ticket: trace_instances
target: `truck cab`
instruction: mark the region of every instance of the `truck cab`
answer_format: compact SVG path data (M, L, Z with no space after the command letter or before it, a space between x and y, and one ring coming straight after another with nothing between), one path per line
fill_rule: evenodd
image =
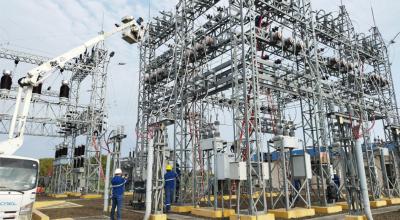
M0 155L0 219L6 219L29 220L32 218L32 211L36 196L36 190L39 173L39 161L35 159L9 155Z

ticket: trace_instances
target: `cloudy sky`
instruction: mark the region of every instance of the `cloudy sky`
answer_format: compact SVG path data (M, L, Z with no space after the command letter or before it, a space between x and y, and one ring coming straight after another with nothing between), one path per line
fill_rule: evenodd
M106 31L114 27L114 23L118 22L125 15L141 16L147 20L149 15L149 0L22 0L0 0L0 46L50 57L56 56L84 42L97 34L103 26ZM108 48L116 52L109 70L109 76L107 92L107 106L110 117L109 124L113 126L122 125L126 127L128 137L123 144L125 156L129 149L133 147L135 142L134 125L136 123L137 107L138 51L137 46L127 44L118 36L114 36L105 43ZM352 18L357 30L365 32L373 25L370 6L374 7L376 22L384 37L388 41L393 38L396 33L400 31L400 1L394 0L343 0ZM60 142L56 139L48 138L27 137L25 144L18 152L19 155L28 156L39 158L53 155L54 146ZM390 54L393 65L393 73L395 86L397 90L400 82L400 36L395 44L390 47ZM150 16L155 16L159 10L173 9L176 0L151 0ZM312 0L314 9L321 8L330 11L337 11L337 6L341 4L339 0ZM10 69L14 63L10 61L0 61L0 69ZM33 66L23 65L17 70L24 72ZM120 62L128 63L124 66L116 65ZM0 136L3 140L5 136Z

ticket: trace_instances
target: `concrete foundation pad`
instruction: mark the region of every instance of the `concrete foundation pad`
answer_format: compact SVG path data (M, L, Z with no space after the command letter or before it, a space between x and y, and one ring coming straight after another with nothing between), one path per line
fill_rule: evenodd
M165 214L151 214L149 219L152 220L167 220L167 215Z
M385 200L378 200L374 201L370 201L370 206L374 208L386 206L387 205L387 201Z
M68 192L64 194L67 194L69 196L76 197L80 197L82 194L79 192Z
M227 201L231 199L233 200L236 199L236 195L232 195L230 198L229 195L225 195L223 196L218 196L218 200L224 199L222 200ZM210 196L210 198L206 197L201 198L200 200L201 202L205 202L209 200L212 202L214 201L214 196Z
M229 201L231 199L236 199L236 195L232 195L230 199L230 196L228 195L224 195L224 196L218 196L218 199L221 200L221 198L222 197L223 200L225 201Z
M124 196L133 196L133 192L124 192Z
M235 195L231 195L231 198L232 200L236 200L237 196ZM228 199L226 200L229 200L229 196L228 194Z
M35 209L39 209L51 206L54 206L62 204L66 202L65 200L57 200L55 201L37 201L34 203L34 207Z
M102 198L102 195L98 194L88 194L84 195L81 195L80 198L85 199L98 199Z
M51 194L48 196L55 198L66 198L69 197L65 194Z
M203 217L211 218L215 218L230 217L230 216L235 214L235 210L231 209L224 209L222 212L222 209L206 208L194 208L191 210L191 214Z
M210 196L209 198L207 197L203 197L199 200L202 202L205 202L209 200L209 201L213 202L211 201L214 201L214 196Z
M345 218L345 220L367 220L366 216L360 215L346 215Z
M287 219L296 218L301 218L305 217L314 216L315 215L315 211L313 208L307 209L309 208L295 208L288 210L287 210L283 208L282 209L278 209L270 210L268 211L276 216L275 217Z
M395 205L400 204L400 198L392 198L390 199L386 199L387 204L390 205Z
M229 219L230 220L275 220L275 218L274 214L268 213L267 214L253 215L237 215L239 214L231 215Z
M223 217L229 217L235 214L235 210L233 209L224 209L223 212Z
M266 197L276 197L280 194L279 193L273 192L274 193L267 192L265 193Z
M330 206L312 206L312 207L315 211L317 213L326 214L337 213L343 211L342 206L338 205L334 205Z
M183 206L171 206L171 211L177 213L182 213L191 212L194 207L192 206L187 206L181 205Z
M335 204L341 206L343 210L348 210L349 208L347 202L339 202Z

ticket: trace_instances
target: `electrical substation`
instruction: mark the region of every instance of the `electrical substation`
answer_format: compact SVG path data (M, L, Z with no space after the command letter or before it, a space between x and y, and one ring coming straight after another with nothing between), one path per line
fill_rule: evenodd
M392 71L393 60L389 60L388 45L377 26L372 26L368 32L358 32L351 15L342 3L335 12L314 8L310 0L179 0L172 11L161 11L142 26L144 36L132 38L136 33L133 28L122 34L122 39L131 44L137 43L139 57L137 61L138 81L137 119L135 131L126 131L122 125L110 132L106 103L108 67L114 53L101 41L56 70L63 72L64 78L59 83L59 91L45 89L45 83L34 84L31 105L26 121L25 135L55 137L62 140L55 148L52 172L46 191L53 198L79 197L86 199L104 199L104 212L108 213L110 176L119 167L130 177L126 187L125 208L137 213L130 219L255 219L259 220L301 218L309 219L337 214L337 219L373 219L378 208L400 206L400 120ZM13 123L14 107L21 84L14 74L20 63L40 65L52 59L19 51L1 48L0 57L16 64L14 70L4 70L1 80L0 101L0 134L15 133L8 129ZM177 174L170 212L166 212L165 174L167 165ZM142 20L124 17L122 24L133 22L140 27ZM121 147L134 146L128 155L121 155ZM131 133L135 133L135 143L129 143L124 140ZM106 155L106 167L102 166L102 155ZM84 100L79 99L83 93L90 98Z

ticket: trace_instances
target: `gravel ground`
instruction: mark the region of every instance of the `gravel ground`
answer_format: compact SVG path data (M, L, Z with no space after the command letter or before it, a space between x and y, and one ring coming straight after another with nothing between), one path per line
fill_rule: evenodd
M69 202L72 202L83 206L82 207L66 208L45 209L40 211L47 215L52 219L66 218L85 219L108 219L104 218L103 209L103 200L99 199L87 199L89 200L76 199L70 200L68 199ZM122 220L142 219L144 215L133 211L133 208L129 206L129 198L124 199L125 206L122 212ZM42 198L38 201L43 200Z
M82 207L64 208L47 209L41 210L42 212L50 217L50 219L71 218L82 220L85 219L110 219L105 215L103 213L103 199L91 199L85 200L77 198L73 198L55 199L51 197L43 196L38 196L37 201L50 200L66 200L70 202L82 205ZM135 212L129 204L131 197L127 197L123 200L125 205L122 211L122 219L125 220L139 219L143 219L142 211ZM400 209L398 210L380 214L374 214L374 220L400 220ZM314 218L325 216L318 214L312 218ZM195 220L194 216L187 214L182 215L190 216ZM310 219L308 218L302 218L305 219Z

